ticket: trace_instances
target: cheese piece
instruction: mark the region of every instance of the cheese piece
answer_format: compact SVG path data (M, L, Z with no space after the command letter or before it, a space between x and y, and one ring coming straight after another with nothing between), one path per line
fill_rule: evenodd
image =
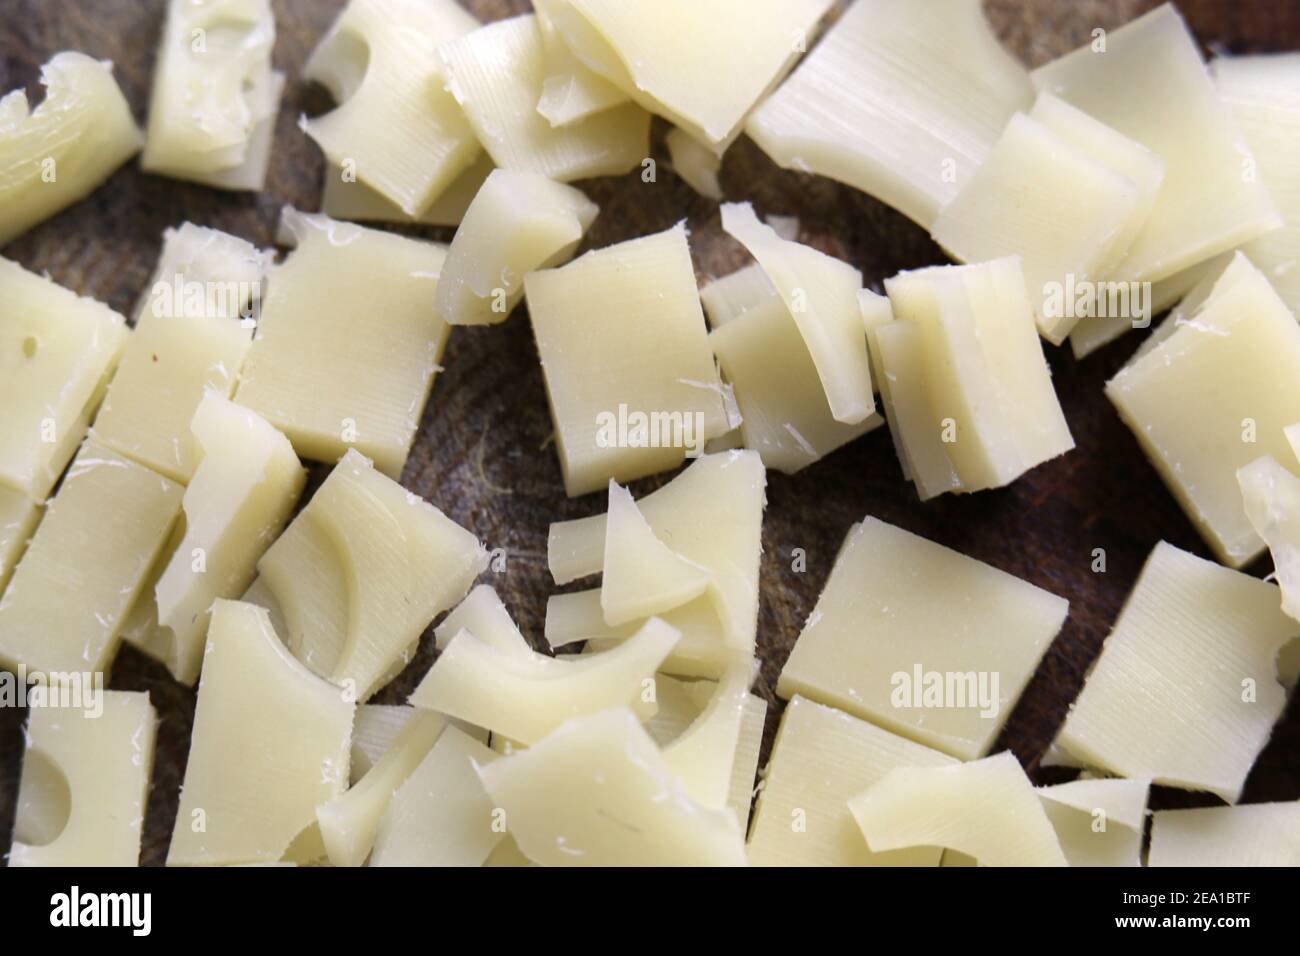
M347 169L357 179L415 219L481 154L473 131L445 85L437 58L438 46L474 31L479 22L454 0L351 0L306 61L303 77L323 84L340 105L331 112L312 119L300 119L300 126L321 148L330 166Z
M381 760L401 734L404 729L420 711L407 705L364 704L358 707L355 714L351 738L350 755L350 781L354 785L368 773L371 768Z
M721 202L724 197L719 178L721 158L681 129L673 128L666 134L665 141L673 168L686 183L701 196Z
M700 289L700 297L710 328L717 329L739 316L749 309L778 298L775 288L760 265L755 261L728 275L712 280Z
M1160 811L1153 815L1151 842L1147 865L1153 867L1221 867L1300 866L1300 801L1225 807L1212 807Z
M742 419L740 428L745 446L759 453L766 467L794 474L843 445L883 424L882 416L874 412L853 425L835 420L811 355L793 316L782 301L774 296L710 333L710 343L729 383L734 387Z
M389 477L399 478L431 389L449 330L431 307L446 248L301 212L285 207L281 222L295 251L272 271L259 325L236 392L236 400L255 411L288 436L301 457L333 464L352 447L369 457Z
M1300 176L1292 160L1296 148L1294 131L1300 121L1300 53L1218 58L1211 63L1211 70L1219 96L1228 106L1257 167L1248 169L1264 182L1282 217L1283 226L1244 243L1241 250L1266 274L1293 313L1300 312L1300 271L1296 268L1300 255Z
M214 604L183 786L167 860L168 865L225 865L237 863L268 863L281 860L298 834L315 822L315 808L344 793L348 777L349 738L355 706L335 687L313 675L283 648L264 610L241 602L220 600Z
M1282 429L1300 419L1300 326L1262 274L1239 253L1199 310L1107 383L1105 392L1187 514L1221 561L1241 568L1264 550L1264 543L1247 520L1236 478L1237 469L1265 454L1283 461L1292 454Z
M957 763L950 757L833 709L795 695L785 709L756 801L748 846L750 862L762 866L938 866L942 852L937 848L915 848L876 854L869 849L849 811L847 801L899 766L944 766Z
M937 420L930 425L943 439L947 454L966 492L1004 486L1024 472L1075 447L1054 390L1038 338L1019 260L1013 257L975 265L934 267L899 274L885 283L895 316L920 326L926 391Z
M83 297L0 257L0 409L0 482L38 501L45 498L80 445L129 336L122 316L95 300Z
M31 110L25 90L18 88L0 98L0 168L6 172L0 183L0 246L92 192L141 148L142 138L123 93L112 76L112 64L75 52L60 52L43 65L40 77L46 96Z
M1105 36L1105 53L1095 53L1091 43L1034 71L1031 78L1037 90L1051 92L1152 151L1166 163L1166 173L1149 219L1115 273L1136 282L1163 279L1282 225L1264 182L1244 174L1250 153L1225 103L1219 99L1193 37L1175 7L1167 3Z
M1014 114L988 157L938 215L931 230L935 240L959 261L980 262L1008 255L1019 255L1041 335L1054 344L1061 344L1078 319L1074 310L1063 308L1064 289L1078 285L1107 280L1147 218L1163 173L1163 163L1149 152L1144 155L1153 168L1141 184L1032 115ZM1094 137L1122 136L1099 123ZM1133 152L1146 151L1128 140Z
M598 213L598 207L576 189L552 181L541 174L497 169L488 176L465 214L442 266L435 298L436 315L451 325L494 324L504 321L523 294L523 276L531 271L556 265L570 258Z
M660 541L671 541L676 554L708 569L712 575L709 594L723 625L723 645L751 656L754 652L758 601L758 577L766 478L761 461L755 453L731 451L702 457L664 486L637 502L639 509ZM548 538L548 566L559 585L602 570L608 518L599 515L552 524Z
M53 684L41 688L47 699L31 707L25 731L26 749L18 790L13 843L7 863L12 867L134 867L138 864L158 720L147 693L89 689L77 706L69 706Z
M736 815L741 827L742 832L746 831L755 794L755 783L759 762L768 702L751 693L747 695L744 701L741 727L733 759L727 804Z
M260 191L264 183L275 121L285 76L271 70L271 55L275 40L275 26L270 0L221 0L197 4L190 0L169 0L157 57L142 164L143 169L222 188Z
M1060 843L1062 851L1071 866L1140 866L1144 833L1149 782L1144 780L1104 779L1080 779L1066 783L1038 788L1037 793Z
M79 451L0 601L0 662L11 669L21 664L33 670L81 672L106 670L114 657L128 613L180 512L183 487L90 441Z
M857 295L859 312L867 335L868 354L871 364L873 387L878 394L881 390L882 367L876 354L873 343L873 332L881 326L894 321L893 311L888 298L870 289L859 289Z
M983 866L1068 866L1054 830L1030 782L1013 754L1005 752L970 763L937 767L898 767L847 803L869 846L878 852L921 846L950 848L974 858Z
M683 223L666 231L589 252L563 267L530 273L524 278L527 302L545 377L566 491L570 497L605 488L611 478L624 482L678 466L688 452L698 456L705 440L729 430L716 368L709 348Z
M680 782L691 798L704 806L716 809L729 808L733 773L746 713L746 703L753 678L753 661L737 660L716 683L712 696L702 711L681 734L663 747L662 756L669 770Z
M1059 633L1068 612L1068 601L997 569L869 516L850 530L821 595L781 673L776 692L786 700L798 694L841 709L964 760L986 755L1053 638Z
M1025 69L999 45L976 0L931 0L925 3L900 3L895 0L856 0L788 80L753 111L745 130L772 159L784 167L827 176L869 193L927 228L986 158L1010 116L1033 99Z
M494 589L487 585L477 585L469 593L443 620L435 629L435 645L439 651L444 650L453 638L462 630L468 630L478 639L502 652L516 656L529 657L533 654L532 649Z
M380 473L360 454L352 450L341 461L284 533L258 561L258 572L279 603L289 628L286 647L313 671L346 689L363 702L405 665L430 621L461 598L489 559L476 538L433 506Z
M607 513L601 603L605 624L615 626L646 618L684 605L702 594L711 585L712 575L707 568L675 552L656 535L628 491L611 480L609 488L609 508Z
M186 532L155 585L157 621L166 650L163 661L179 682L193 685L202 662L210 606L219 598L238 598L253 580L258 559L283 529L305 484L306 474L287 439L257 415L213 393L206 394L193 417L192 430L201 458L183 498Z
M545 75L536 109L552 126L561 127L627 102L629 98L611 82L590 69L571 51L554 24L555 13L568 0L535 0L533 6L541 32Z
M239 317L257 308L270 256L242 239L215 230L186 223L163 234L163 250L146 295L137 314L136 323L94 425L96 440L176 481L188 484L198 462L198 452L189 426L204 394L211 391L226 399L231 395L251 342L251 332Z
M488 867L532 867L537 866L524 855L515 842L507 833L481 866Z
M633 104L619 105L561 127L553 127L536 109L544 88L546 72L542 32L534 15L529 14L489 24L441 48L438 54L447 85L481 143L497 165L503 169L534 172L560 182L625 173L638 166L649 153L649 114Z
M771 227L760 222L749 204L726 204L721 209L723 228L745 246L765 272L796 323L818 373L834 420L852 425L868 418L874 410L869 361L856 293L862 288L862 275L851 266L804 245L780 238Z
M620 708L569 721L533 747L480 768L479 775L494 804L502 810L513 839L528 858L544 866L628 866L745 865L743 838L732 813L695 804L670 772L661 753L630 711Z
M1286 696L1276 677L1277 651L1300 632L1298 623L1281 612L1277 587L1194 556L1161 541L1152 552L1058 736L1057 744L1078 760L1116 775L1147 779L1170 787L1213 792L1232 804L1239 798L1244 781L1283 709Z
M455 727L446 728L426 756L394 794L379 825L369 866L481 866L506 834L477 774L498 758L495 753Z
M781 79L807 45L818 24L831 5L830 0L712 0L708 3L668 0L652 7L612 0L567 0L555 13L555 25L580 59L650 110L659 114L720 154L739 134L745 116Z
M656 708L654 715L644 722L645 729L661 748L671 743L682 735L701 714L716 694L717 682L712 680L685 680L676 678L661 672L654 675L654 696Z
M410 697L410 703L462 719L526 745L533 745L567 720L626 704L646 716L654 712L653 700L646 701L646 689L653 686L653 675L679 637L677 631L654 618L631 640L600 654L570 659L557 659L534 653L527 658L500 651L464 631L454 637Z
M1268 546L1273 558L1276 578L1280 586L1282 610L1294 619L1300 620L1300 479L1270 456L1264 456L1239 469L1237 475L1242 492L1245 511L1251 525Z
M340 168L327 163L322 192L320 212L334 219L447 226L459 225L474 197L495 167L490 156L481 152L477 159L454 179L427 205L414 215L410 215L364 182Z
M44 511L43 506L17 492L0 485L0 595L2 595L14 569L25 550Z

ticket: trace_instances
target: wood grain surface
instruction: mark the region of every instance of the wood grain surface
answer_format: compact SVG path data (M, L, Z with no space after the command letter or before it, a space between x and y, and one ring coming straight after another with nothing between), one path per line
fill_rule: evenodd
M886 429L879 429L793 477L769 474L758 645L763 667L756 690L770 701L764 761L782 708L773 691L777 676L823 584L849 525L869 513L952 547L1070 599L1070 616L1006 725L997 749L1011 748L1040 783L1068 778L1038 766L1151 547L1160 539L1211 556L1102 394L1102 387L1146 333L1134 333L1080 363L1065 349L1048 349L1054 380L1078 450L1034 470L1007 489L921 503L902 476ZM604 510L603 495L566 500L553 447L543 381L523 307L503 326L455 330L402 481L508 557L505 573L487 575L534 644L540 646L546 599L554 589L544 561L548 524ZM134 160L91 196L7 245L2 254L129 315L155 264L163 229L190 219L270 246L281 205L317 210L323 169L319 149L297 128L298 115L323 113L332 105L324 90L299 78L304 59L325 32L343 0L274 0L278 31L274 64L288 76L267 186L259 195L226 193L142 173ZM870 197L826 180L779 169L744 137L726 155L721 180L728 199L753 201L760 213L798 216L802 240L858 266L874 288L896 271L944 260L923 231ZM0 0L0 92L22 86L39 98L38 68L56 52L71 49L111 60L138 120L143 123L164 9L163 0ZM746 261L741 249L721 232L716 204L698 197L667 168L662 123L655 121L654 153L661 161L657 183L645 183L635 174L582 184L602 210L583 248L600 247L688 220L698 278L722 275ZM124 647L111 674L111 688L149 691L162 720L141 862L159 865L165 857L185 764L195 699L157 664ZM1005 43L1032 67L1083 43L1096 26L1115 28L1153 5L1147 0L990 0L989 15ZM1300 4L1270 0L1186 0L1180 6L1196 34L1213 51L1250 52L1300 47ZM1249 802L1300 798L1300 707L1293 701L1251 776L1244 797ZM23 711L0 709L0 848L9 845L21 764ZM375 699L399 703L432 662L432 639L427 634L417 660ZM484 21L527 11L528 0L468 0L466 5ZM1154 807L1213 803L1214 798L1158 789ZM1092 549L1106 550L1107 572L1091 572ZM791 549L807 552L807 571L791 570ZM662 476L633 485L638 496L667 480ZM446 242L448 229L420 232ZM1266 560L1249 570L1261 576L1270 570Z

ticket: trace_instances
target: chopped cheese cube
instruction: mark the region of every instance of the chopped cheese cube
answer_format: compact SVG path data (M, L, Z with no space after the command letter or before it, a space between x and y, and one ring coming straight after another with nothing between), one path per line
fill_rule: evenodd
M134 867L138 864L158 720L147 693L84 688L77 706L58 699L64 692L56 682L40 689L49 699L31 707L25 733L27 745L18 791L13 844L7 864L14 867Z
M14 568L23 554L44 511L43 507L20 493L0 485L0 594L2 596Z
M850 529L823 592L784 667L776 689L786 700L797 694L838 707L926 745L967 760L987 754L1051 641L1061 631L1069 602L995 568L871 517Z
M257 330L235 397L288 436L301 457L333 463L352 447L374 460L382 472L397 479L403 469L450 330L432 309L438 276L445 257L445 247L286 209L281 219L296 250L272 271Z
M79 296L44 277L28 272L14 262L0 258L0 423L0 482L38 501L50 492L83 438L129 336L122 316L95 300Z
M34 670L79 672L107 670L117 649L127 617L180 512L183 487L90 441L78 453L0 601L0 662L11 669L21 663Z
M544 866L629 866L744 865L746 861L742 836L733 813L697 805L674 778L659 750L631 712L620 707L566 723L536 745L478 769L480 778L520 849L530 859Z
M1106 779L1081 779L1066 783L1038 788L1037 792L1070 866L1140 866L1145 825L1149 782L1144 780Z
M1281 612L1277 587L1160 542L1152 552L1058 736L1057 744L1079 761L1117 775L1146 779L1171 787L1212 792L1232 803L1239 798L1244 781L1283 709L1286 697L1276 672L1278 650L1300 632L1298 623Z
M123 93L112 76L112 64L75 52L60 52L41 68L41 82L46 89L44 99L31 110L24 89L15 89L0 99L0 168L6 171L0 183L0 246L92 192L141 148L142 138Z
M283 648L264 610L245 603L220 600L214 604L184 781L167 860L169 865L218 865L279 862L301 832L315 824L315 809L343 793L348 781L349 740L355 706L337 688L310 673Z
M957 763L951 757L905 739L832 708L795 696L785 708L756 802L748 846L751 863L766 866L938 866L941 853L938 848L919 847L881 854L870 851L850 813L847 801L899 766L944 766Z
M1282 610L1294 619L1300 620L1300 479L1270 456L1264 456L1239 469L1237 475L1247 516L1253 528L1267 544L1273 557L1275 572L1281 590Z
M533 7L542 36L545 76L536 109L552 126L561 127L627 102L629 97L608 80L587 67L569 48L554 24L554 14L568 0L535 0Z
M675 127L666 134L665 141L674 170L694 191L704 197L719 201L724 198L719 179L721 159L707 147L699 143L689 134Z
M461 222L471 202L487 177L496 167L487 153L480 153L477 159L440 192L432 201L413 217L355 176L345 175L342 169L327 163L322 195L320 212L334 219L399 223L418 223L426 225L455 226Z
M624 482L678 466L689 450L698 455L705 440L729 430L716 368L708 344L684 224L667 231L594 250L561 267L527 274L525 281L526 296L546 382L566 492L572 497L605 488L611 478Z
M1211 807L1162 811L1154 813L1148 862L1150 867L1300 867L1300 801L1225 807Z
M1103 53L1095 50L1096 41L1037 69L1031 76L1036 88L1059 97L1152 151L1166 163L1166 174L1149 219L1115 272L1127 279L1150 282L1165 278L1280 226L1282 221L1263 182L1243 174L1250 154L1226 104L1219 99L1191 33L1173 5L1166 4L1105 35Z

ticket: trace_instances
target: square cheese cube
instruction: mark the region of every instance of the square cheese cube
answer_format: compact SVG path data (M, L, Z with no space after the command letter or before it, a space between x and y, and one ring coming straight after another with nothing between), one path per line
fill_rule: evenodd
M872 517L851 529L824 589L779 678L777 693L785 699L797 694L840 708L928 746L967 760L987 754L1037 665L1064 622L1069 602L1018 578Z

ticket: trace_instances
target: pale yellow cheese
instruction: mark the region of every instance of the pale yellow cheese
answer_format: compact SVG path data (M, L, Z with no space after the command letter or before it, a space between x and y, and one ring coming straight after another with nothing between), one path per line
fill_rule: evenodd
M1273 559L1276 578L1280 587L1282 610L1294 619L1300 620L1300 478L1269 456L1264 456L1239 469L1237 475L1243 497L1244 508L1251 525L1268 546Z
M263 187L284 76L271 70L271 55L275 40L275 26L270 0L169 0L155 66L142 169L223 188L259 191Z
M1213 792L1230 803L1238 800L1244 781L1285 705L1286 695L1275 673L1278 650L1300 632L1300 624L1281 612L1277 587L1160 542L1152 552L1058 736L1057 744L1080 762L1121 776L1145 779L1170 787Z
M678 466L688 452L698 455L705 441L730 429L721 396L722 388L709 346L683 223L660 233L594 250L561 267L525 275L526 297L546 382L566 492L572 497L605 488L611 478L624 482Z
M1292 454L1282 429L1300 419L1300 326L1262 274L1239 253L1203 304L1188 320L1174 325L1159 343L1107 382L1106 393L1154 465L1220 560L1234 567L1241 567L1263 552L1264 543L1247 520L1236 478L1237 469L1265 454L1284 461Z
M503 810L506 825L523 854L543 866L626 866L745 865L743 838L733 813L697 805L674 778L655 744L629 710L619 708L567 722L534 746L480 768L478 773L495 806Z
M0 482L38 501L45 498L79 447L129 336L123 317L95 300L79 296L44 277L31 273L10 260L0 258L0 410Z
M448 226L458 225L487 176L496 168L489 155L481 152L477 159L454 179L427 205L413 217L364 182L340 168L327 163L322 193L320 212L334 219Z
M713 694L702 711L682 733L662 748L662 755L667 766L692 798L703 806L717 809L730 808L733 771L741 738L753 675L753 662L740 659L730 666L714 686Z
M654 675L654 696L656 708L654 715L644 722L645 729L661 748L676 740L702 713L716 693L717 682L712 680L688 680L676 678L661 672Z
M420 712L415 708L405 705L364 704L358 707L355 714L351 738L350 757L350 779L353 786L368 773L370 769L384 757L407 725Z
M435 646L442 651L461 630L467 630L481 641L505 653L517 656L532 655L531 647L494 589L487 585L477 585L469 593L435 628Z
M483 863L483 867L532 867L537 866L524 855L508 832Z
M87 442L74 460L0 600L0 662L10 669L22 664L33 670L79 672L107 670L116 652L127 617L180 512L183 487L92 442Z
M340 168L415 219L481 154L472 128L446 88L437 57L438 46L474 31L479 22L454 0L350 0L304 65L303 77L324 84L340 105L331 112L299 123L321 148L330 166Z
M700 289L700 297L710 328L717 329L749 309L778 297L775 288L759 263L753 262L723 277L711 280Z
M496 169L489 175L470 204L448 250L437 286L434 309L440 318L451 325L494 324L504 321L522 296L524 275L536 269L551 267L569 259L598 213L598 207L579 190L555 182L538 173Z
M719 179L721 163L720 157L683 130L675 128L666 133L665 141L673 168L692 189L703 197L719 201L724 198Z
M732 764L731 779L727 803L735 814L743 832L747 830L753 800L768 702L751 693L745 697L741 727Z
M780 166L827 176L867 192L928 228L941 208L956 195L990 151L1010 116L1031 103L1032 91L1024 68L1001 47L984 17L979 0L928 0L922 3L887 0L855 0L792 76L752 112L745 129Z
M496 753L455 727L446 727L433 747L392 796L378 829L369 866L482 866L505 835L505 827L479 779L477 772L497 759Z
M1198 45L1174 6L1169 3L1036 70L1031 76L1036 89L1054 94L1152 151L1165 162L1166 172L1149 219L1115 272L1125 279L1153 282L1174 274L1280 226L1281 219L1262 180L1244 175L1250 154L1226 104L1220 100L1199 53ZM1104 42L1104 54L1093 50L1097 42Z
M535 0L533 6L542 37L545 77L536 110L554 127L564 126L628 101L629 97L608 80L584 65L568 46L554 25L554 14L568 0Z
M342 794L347 784L350 733L355 706L335 687L310 673L286 651L273 630L266 612L250 604L221 600L214 605L184 781L167 860L169 865L205 865L280 861L299 834L314 824L316 807Z
M204 394L212 390L223 398L231 396L251 342L251 330L239 318L257 307L270 257L243 239L186 222L164 232L162 253L138 312L134 329L95 421L94 432L98 441L176 481L188 484L199 457L189 426Z
M1300 867L1300 801L1224 807L1212 807L1161 811L1154 814L1147 866L1154 867Z
M301 457L334 463L350 449L361 451L391 478L400 476L433 383L449 329L432 309L438 276L445 257L444 247L284 208L281 225L295 251L272 271L256 334L235 397L287 435Z
M75 52L62 52L53 56L42 68L40 77L46 96L31 110L25 90L18 88L0 98L0 168L6 172L0 180L0 246L92 192L142 147L142 138L123 93L112 76L112 64Z
M1069 865L1054 830L1030 781L1010 751L969 763L937 767L898 767L847 803L869 846L877 852L916 847L945 847L974 858L983 866L1064 866Z
M1064 624L1069 602L993 567L871 517L850 530L825 587L781 673L776 691L787 700L797 694L840 708L914 740L965 760L987 754L1045 652Z
M1060 843L1062 851L1071 866L1140 866L1146 815L1149 781L1141 780L1080 778L1063 784L1038 788L1037 793Z
M44 511L43 506L0 484L0 595L2 595L13 571L24 552Z
M764 866L938 866L941 854L939 847L872 853L849 812L848 801L898 766L936 767L957 764L954 759L834 709L795 695L784 710L768 766L761 776L748 843L750 862Z
M56 687L47 687L45 703L32 705L25 731L26 749L18 788L13 843L7 863L13 867L134 867L138 864L158 720L147 693L83 688L94 700L83 696L79 706L69 706Z

